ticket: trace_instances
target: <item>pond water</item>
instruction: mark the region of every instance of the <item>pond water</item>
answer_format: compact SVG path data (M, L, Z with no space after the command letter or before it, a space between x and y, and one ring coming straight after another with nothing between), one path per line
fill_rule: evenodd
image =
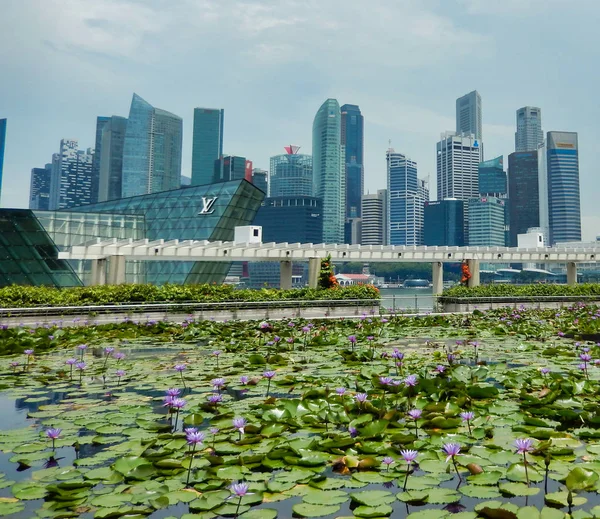
M488 517L562 519L571 506L575 518L600 517L600 424L598 344L577 340L580 333L597 333L598 309L577 307L559 312L487 312L465 321L463 317L369 318L322 323L280 322L261 328L259 323L189 323L134 326L130 323L88 329L0 330L0 345L45 346L48 333L58 337L45 354L5 356L0 362L0 517L111 517L188 518L238 517L247 519L385 517L419 519ZM206 435L196 448L189 447L184 429L193 427ZM168 388L180 388L181 410L164 403ZM247 495L238 500L229 488L236 482L248 483ZM451 442L460 445L460 453L448 461L442 448ZM48 428L61 428L54 450L45 433ZM66 359L84 360L86 369L71 371ZM530 439L525 455L517 453L515 440ZM418 451L407 478L406 450ZM238 431L235 418L246 419ZM466 421L460 414L467 411L474 413ZM76 347L85 340L87 349Z

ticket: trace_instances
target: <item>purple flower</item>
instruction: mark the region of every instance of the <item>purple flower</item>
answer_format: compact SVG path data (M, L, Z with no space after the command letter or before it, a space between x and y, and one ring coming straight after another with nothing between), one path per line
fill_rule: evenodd
M244 434L244 430L247 424L247 420L245 418L241 417L235 417L232 421L234 428L240 432L240 434Z
M176 371L181 373L182 372L186 369L186 365L184 364L178 364L174 366L174 368Z
M221 355L222 353L222 351L220 350L216 350L212 352L212 356L213 355L217 357Z
M410 418L416 421L417 420L421 418L422 412L420 409L410 409L407 414Z
M87 367L87 366L85 362L78 362L75 364L75 368L81 371L85 370Z
M590 355L587 353L583 353L581 354L580 355L580 359L586 363L591 361L592 359L591 355Z
M531 439L527 438L528 439L516 439L514 443L515 448L516 447L518 455L519 454L524 454L533 450L533 443Z
M34 350L32 349L26 349L28 350L24 350L24 354L28 355L29 356L34 354Z
M270 330L272 327L273 326L269 323L265 321L264 321L259 324L259 326L260 330L265 331Z
M302 328L302 332L306 333L310 332L311 327L305 326Z
M578 369L580 369L582 371L586 371L587 367L588 366L584 363L582 363L578 365Z
M460 416L464 422L468 422L472 421L475 417L475 416L474 412L470 411L466 411L468 412L462 412L461 411Z
M181 390L177 388L170 388L166 390L166 395L173 397L177 397L181 392Z
M382 462L389 467L389 466L395 462L395 461L392 457L388 456L387 456L383 458Z
M405 355L397 349L394 349L394 350L391 355L392 357L393 358L397 360L403 360Z
M449 353L448 355L447 353L447 359L449 364L452 365L454 362L456 358L454 354Z
M558 334L559 337L564 337L565 335L565 333L561 331L559 331Z
M65 361L65 364L71 366L75 365L78 361L76 358L70 358Z
M393 378L385 376L387 377L379 377L379 381L381 385L386 386L391 385L392 383L392 379Z
M349 338L347 339L351 342L349 343L356 343L357 341L357 339L355 335L351 335L347 337Z
M447 456L446 461L447 462L454 458L456 456L460 454L460 445L456 443L448 443L443 445L442 450Z
M113 358L114 358L118 361L123 360L126 356L124 353L120 352L116 352L115 354L114 352Z
M413 387L417 385L418 381L418 379L416 375L409 375L405 378L404 383L407 387Z
M187 403L185 399L179 398L173 398L171 402L171 407L177 409L178 411L183 409Z
M215 427L211 427L209 430L211 434L215 435L219 433L219 428Z
M243 385L247 385L249 381L249 377L244 375L245 376L240 376L240 383Z
M348 429L349 433L352 438L354 438L358 436L358 431L356 427L352 426L351 425Z
M374 340L374 336L367 336L366 339L368 341L372 341Z
M230 491L231 489L232 494L241 498L242 497L248 494L249 487L247 483L235 483L230 486Z
M415 450L402 450L400 453L405 461L405 462L409 464L415 461L419 453Z
M163 398L163 407L171 407L172 405L172 403L175 397L170 395L168 395Z
M214 390L219 390L224 387L226 382L224 378L216 378L211 380L211 386L212 384Z
M210 394L207 398L209 404L214 405L215 405L221 402L222 400L222 395L217 393L218 394Z
M193 427L189 427L184 429L184 432L186 435L190 433L198 431L197 430L197 428Z
M104 353L107 357L110 356L114 352L115 348L113 347L107 347L104 349Z
M273 342L277 343L281 341L281 337L277 336L274 336L273 338Z
M438 365L436 368L436 371L441 374L446 370L446 367L442 365Z
M292 337L288 337L286 340L286 342L290 344L294 342L294 339Z
M195 445L202 444L204 440L205 436L203 432L194 431L192 432L186 433L186 438L188 445Z
M276 372L274 371L266 371L263 373L263 377L269 379L269 380L273 378L276 374Z
M58 428L50 428L45 431L46 436L50 439L54 440L58 439L62 432L62 429Z
M117 370L116 372L116 376L120 378L125 376L126 374L127 373L123 370Z
M78 349L83 352L83 351L87 349L87 344L81 344L77 346Z
M346 388L342 387L337 387L336 390L337 395L342 396L346 393Z
M288 327L293 328L295 327L295 323L290 321L289 323L288 321Z
M367 401L368 397L369 396L365 393L357 393L355 396L356 399L358 403L363 403Z
M540 372L544 375L548 374L551 370L550 369L546 367L547 368L542 368L541 367Z

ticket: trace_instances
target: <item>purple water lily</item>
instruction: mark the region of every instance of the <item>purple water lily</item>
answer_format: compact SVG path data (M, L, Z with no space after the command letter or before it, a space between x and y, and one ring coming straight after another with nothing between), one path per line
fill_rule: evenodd
M214 390L219 391L220 391L224 388L226 384L226 380L224 378L220 377L211 380L211 384Z
M395 461L392 457L388 456L387 456L383 458L382 463L386 465L387 469L388 472L389 470L390 465L394 463Z
M409 387L413 387L417 385L418 381L418 377L416 375L412 374L407 376L404 380L404 382L405 386Z
M236 509L235 516L236 518L238 516L240 505L241 507L242 498L248 494L249 486L247 483L234 483L229 487L232 493L232 497L236 496L239 498Z
M45 432L46 436L50 439L52 440L52 450L56 449L55 448L55 442L60 436L62 432L62 429L58 428L48 428Z
M216 393L208 395L207 399L209 404L215 406L222 402L222 395L218 393Z
M123 370L120 369L116 371L116 375L118 379L118 387L120 384L121 378L125 376L126 374L127 373Z
M247 420L245 418L241 417L236 417L232 420L233 426L237 431L238 431L239 435L238 441L241 440L241 435L245 433L245 428L247 424Z
M515 448L517 449L517 453L523 455L523 461L525 469L526 480L528 485L530 483L528 475L527 463L526 454L534 449L532 440L528 438L524 439L516 439L514 443Z
M418 451L414 450L401 450L400 453L404 460L407 464L407 468L403 491L406 491L406 489L408 478L411 468L411 464L415 461L418 456Z
M460 415L462 421L467 423L469 434L470 435L472 434L471 429L471 422L475 417L475 413L471 411L467 411L465 412L461 412Z
M192 450L190 454L190 464L189 464L186 482L186 486L188 486L190 478L196 447L203 444L205 436L203 432L199 432L194 429L186 429L186 438L187 444L191 446Z
M459 444L455 443L448 443L443 445L442 450L446 456L446 463L448 463L451 459L458 477L460 482L462 480L457 465L456 458L460 453L461 448Z
M75 363L75 367L79 372L79 383L81 386L83 373L87 367L86 363L82 361Z
M184 390L187 387L185 381L183 373L186 369L186 365L184 364L176 364L174 367L175 371L177 371L180 375L180 376Z

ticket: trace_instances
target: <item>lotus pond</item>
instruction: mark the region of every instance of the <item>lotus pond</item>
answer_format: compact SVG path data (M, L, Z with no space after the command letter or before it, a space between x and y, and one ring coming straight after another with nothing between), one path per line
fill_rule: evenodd
M216 518L273 519L280 517L455 519L495 518L548 519L600 517L600 345L600 309L579 305L559 311L479 311L470 316L364 316L357 320L252 322L126 322L94 327L68 327L59 322L33 329L1 329L0 389L0 515L13 517L84 518Z

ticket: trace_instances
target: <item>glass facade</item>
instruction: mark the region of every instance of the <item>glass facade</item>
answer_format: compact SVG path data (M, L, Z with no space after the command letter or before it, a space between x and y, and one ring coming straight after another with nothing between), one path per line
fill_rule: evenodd
M490 196L471 199L469 202L469 225L468 246L505 246L505 200Z
M223 143L224 109L194 108L193 134L192 151L192 185L203 185L212 183L213 179L215 161L223 156Z
M1 209L0 214L0 286L21 285L37 285L63 287L82 285L81 281L67 261L57 259L58 255L58 248L33 212L26 209Z
M259 168L255 168L252 172L252 184L262 191L266 194L268 193L268 171Z
M424 245L433 246L465 246L464 223L464 203L462 200L448 199L447 200L426 202L424 206Z
M341 112L341 143L345 148L346 204L346 218L355 218L361 216L361 197L364 191L364 164L363 160L364 152L364 118L361 113L360 108L356 105L345 104L340 108Z
M92 170L93 154L91 149L84 151L78 149L78 140L63 139L60 143L60 152L53 155L51 182L49 206L51 210L63 209L84 204L89 204L92 200Z
M312 156L303 154L293 153L277 155L270 158L270 188L269 197L286 197L313 196L313 161Z
M518 246L517 235L526 233L528 228L540 227L540 195L538 175L538 151L528 151L526 152L516 152L509 155L508 162L509 208L510 232L510 239L509 246L514 247Z
M115 200L121 198L122 191L123 171L123 156L125 137L127 126L127 118L116 116L112 116L102 128L100 139L100 150L97 149L94 155L94 160L98 157L99 165L99 184L98 197L97 201L101 202L111 200Z
M7 119L0 119L0 200L1 202L2 187L3 173L4 155L5 151L6 135L7 123Z
M224 156L214 161L214 175L211 183L222 182L244 179L245 178L246 164L246 158L237 156Z
M473 134L478 140L482 140L482 102L480 94L476 91L472 91L456 100L456 133L467 135Z
M550 230L550 241L553 246L555 243L581 241L581 225L578 144L578 135L574 132L553 132L547 132L547 168L548 206Z
M102 135L104 127L110 122L111 118L109 117L99 116L96 120L96 132L94 153L92 163L91 203L96 203L99 199L99 189L100 169L100 165L102 150Z
M127 197L159 192L179 188L181 181L182 127L182 118L163 110L155 108L135 93L131 105L123 149L123 173L122 196Z
M323 200L323 241L327 243L343 243L344 239L345 204L346 197L345 174L345 150L341 142L341 115L339 103L334 99L328 99L322 105L315 116L313 123L313 147L313 195Z
M34 168L31 170L30 191L29 209L49 210L52 169L52 164L47 164L45 168Z
M517 110L516 115L516 120L517 130L515 134L515 152L532 151L537 150L539 145L543 143L543 133L541 119L541 108L528 106Z
M503 156L500 156L493 159L486 161L480 163L478 169L479 194L483 196L492 196L507 195L507 176L503 167Z

